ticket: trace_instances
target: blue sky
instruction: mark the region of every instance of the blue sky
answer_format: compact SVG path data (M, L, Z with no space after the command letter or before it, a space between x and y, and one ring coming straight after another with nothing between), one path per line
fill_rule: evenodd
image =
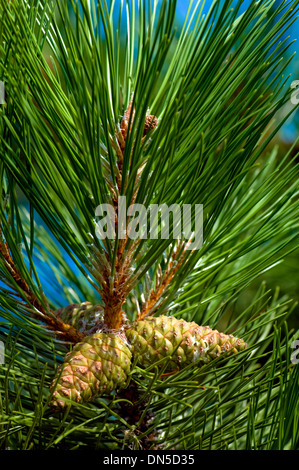
M290 85L293 80L299 80L299 52L297 54L299 34L299 18L297 18L284 35L285 38L290 35L290 40L296 40L289 48L289 55L296 53L290 66L285 71L286 75L290 75L289 82ZM289 143L294 141L298 137L299 121L299 111L297 111L284 125L279 135L282 140ZM183 22L188 11L189 4L189 0L177 0L177 19L179 23ZM203 14L207 14L214 0L206 0L204 3ZM243 13L248 7L251 4L252 0L244 0L240 8L240 13ZM283 2L283 0L275 0L278 8ZM239 1L234 0L231 6L236 6ZM197 0L193 0L193 5L196 5ZM222 3L224 1L218 0Z
M182 22L186 16L188 10L189 4L189 0L177 0L177 19ZM288 32L286 33L284 37L290 35L291 39L299 40L299 19L298 17L294 24L290 27ZM206 0L204 3L203 14L207 14L214 0ZM240 13L244 12L252 2L252 0L244 0L240 8ZM291 46L290 51L295 52L298 46L296 43ZM283 3L283 0L276 0L277 7ZM237 5L239 1L235 0L231 3L233 7ZM196 5L197 0L193 0L193 5ZM222 3L223 3L223 0L218 0Z
M279 134L281 139L289 143L294 141L298 135L299 123L299 111L297 111L295 115L295 112L284 125ZM288 54L285 58L286 61L289 57L289 56L297 51L299 35L299 19L297 19L284 35L282 39L283 39L290 35L290 40L296 40L289 48ZM288 67L284 72L284 76L289 76L288 82L289 86L295 80L299 80L299 53L297 53ZM189 6L189 0L177 0L177 10L176 21L178 29L183 24L187 14ZM214 0L199 0L200 6L204 3L202 14L207 14ZM244 0L238 12L242 13L246 10L253 0ZM278 8L282 4L284 0L276 0L275 4ZM122 0L115 0L116 12ZM232 0L232 7L236 7L240 0ZM192 7L193 9L198 2L198 0L192 0ZM125 7L123 10L123 20L126 21ZM224 2L224 0L218 0L221 6ZM137 8L138 0L134 0ZM296 0L292 0L288 3L292 3ZM161 0L159 0L158 5L161 4ZM152 5L155 0L151 0ZM123 0L124 4L125 6L125 0Z

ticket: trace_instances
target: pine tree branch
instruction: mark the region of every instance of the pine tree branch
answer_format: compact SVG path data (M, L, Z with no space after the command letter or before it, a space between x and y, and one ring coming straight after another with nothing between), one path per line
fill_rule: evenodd
M1 227L0 228L0 253L7 269L9 273L22 292L29 304L33 306L30 310L34 317L46 323L49 329L55 332L58 336L66 341L69 341L75 343L81 340L85 336L70 325L65 323L59 318L55 314L49 307L49 305L44 306L37 297L36 295L30 288L16 266L10 254L8 243L5 241ZM22 297L19 291L15 290L16 294Z
M298 440L298 398L296 394L299 372L290 362L291 337L279 330L287 316L287 301L283 298L272 301L261 293L239 313L234 307L243 289L260 273L279 261L295 239L298 227L296 200L298 194L297 167L271 152L257 169L255 165L283 121L272 131L272 118L291 97L281 77L285 62L280 65L281 58L288 51L285 44L278 45L277 40L296 13L298 1L293 2L294 10L284 1L285 14L270 28L271 20L277 19L273 1L253 2L243 16L231 8L231 1L214 2L207 17L199 16L200 2L177 39L172 28L176 2L162 1L159 15L157 5L150 12L145 1L127 4L127 40L122 43L121 26L122 10L117 11L117 2L98 1L98 8L86 1L58 2L58 18L49 14L50 2L37 0L33 8L29 1L0 1L2 16L0 74L6 85L7 105L0 119L2 164L6 168L61 246L57 247L49 235L30 231L34 221L29 218L29 230L19 220L11 236L4 224L9 239L11 262L2 243L1 277L16 295L1 287L0 336L6 344L6 362L0 372L1 389L5 391L1 409L0 445L25 448L125 447L133 444L151 446L147 439L153 433L167 449L258 448L296 447ZM65 354L65 346L57 341L54 349L46 329L36 327L27 314L39 310L28 299L43 301L19 253L23 241L30 268L35 268L35 248L47 266L57 273L58 290L80 298L78 302L94 299L104 289L110 327L114 326L114 310L121 326L125 320L122 308L133 318L137 308L130 300L148 294L142 315L156 314L168 304L174 315L226 326L244 333L250 349L227 362L216 361L199 369L189 368L167 375L152 366L139 368L134 362L130 373L136 386L127 416L122 415L123 398L112 395L93 404L75 405L70 414L49 419L47 386L52 382L57 361ZM204 204L204 243L201 249L180 261L179 255L171 252L173 240L123 240L96 242L94 215L97 204L108 203L117 209L119 195L126 195L128 202L179 204ZM148 104L160 120L149 140L145 138ZM134 119L119 121L123 104L129 102L133 89L134 93ZM93 288L87 289L63 257L62 247ZM56 70L54 74L43 56L42 46L48 40ZM60 315L44 301L45 315ZM157 413L157 420L150 424L147 420L152 410ZM151 397L143 411L140 405L142 396ZM119 17L119 28L114 27L115 12ZM55 304L53 296L47 297L51 306Z
M134 250L138 247L139 241L135 241L125 253L124 251L130 236L128 229L128 219L126 219L126 237L116 238L114 249L115 252L114 259L110 259L106 250L94 263L96 268L100 274L100 282L101 286L100 291L104 305L104 320L108 329L120 329L124 322L124 314L122 307L127 298L128 292L127 288L131 274L132 263L134 262ZM135 112L132 107L133 103L133 95L120 124L120 133L117 134L118 146L111 137L111 145L115 149L117 157L118 170L116 178L116 188L110 183L111 194L113 205L115 215L119 214L120 209L117 194L121 194L121 188L124 176L123 173L123 160L128 134L132 128L132 124L134 121ZM157 119L153 116L147 115L144 126L143 137L144 141L149 131L157 126ZM135 184L135 191L130 204L133 204L138 191L138 186L142 169L140 169ZM115 232L118 233L119 224L119 220L116 215L115 226ZM97 277L97 272L93 274Z
M156 283L155 288L150 290L148 297L144 303L142 309L142 311L137 314L137 320L140 321L150 315L152 316L158 307L162 297L166 295L167 289L176 274L185 261L190 252L187 251L190 244L192 240L191 239L186 243L182 242L177 245L173 251L165 271L163 275L162 273L161 266L159 265L156 272Z

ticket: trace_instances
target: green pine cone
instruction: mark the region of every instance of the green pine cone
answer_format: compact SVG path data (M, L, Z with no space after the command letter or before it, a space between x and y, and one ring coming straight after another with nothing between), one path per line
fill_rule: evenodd
M54 409L62 409L68 404L63 400L66 398L78 403L89 401L99 396L110 393L117 388L121 388L125 385L130 368L131 362L131 352L125 341L115 334L97 333L93 335L88 336L81 342L76 344L72 351L66 355L64 362L60 367L57 374L58 382L56 377L52 382L51 389L55 388L50 405Z
M176 319L175 317L162 316L158 317L149 317L145 320L136 322L132 327L126 330L126 335L132 347L132 354L138 356L138 365L147 366L156 362L165 357L171 357L166 369L170 371L197 361L204 363L209 362L220 355L230 355L246 348L246 343L241 339L236 338L232 335L226 335L210 328L207 326L200 326L193 322L187 322L182 319Z
M59 309L55 312L57 316L61 318L64 323L71 325L79 331L83 333L90 334L94 333L102 327L104 315L103 311L103 307L99 305L94 305L87 301L79 304L71 304L65 307Z

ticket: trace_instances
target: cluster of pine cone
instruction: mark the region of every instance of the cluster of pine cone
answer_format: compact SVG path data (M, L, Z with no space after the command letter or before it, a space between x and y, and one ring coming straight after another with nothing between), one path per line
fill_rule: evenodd
M61 410L72 402L82 403L126 386L128 375L130 371L132 358L136 357L138 365L145 367L160 361L165 368L165 362L160 359L167 358L165 371L174 371L187 365L193 363L199 366L212 360L221 355L231 355L246 348L246 343L241 339L221 333L206 326L200 326L195 323L167 316L149 317L130 325L126 323L124 329L113 332L105 332L102 308L86 302L61 309L56 313L64 320L68 322L88 335L67 354L51 386L53 393L51 401L52 409Z

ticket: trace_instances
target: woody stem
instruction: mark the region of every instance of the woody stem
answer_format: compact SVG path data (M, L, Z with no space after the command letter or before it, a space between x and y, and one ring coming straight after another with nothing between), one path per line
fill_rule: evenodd
M107 255L104 261L106 266L99 266L104 281L102 284L102 297L104 304L104 321L106 326L110 329L120 329L123 323L123 314L122 307L126 299L128 292L128 281L131 275L130 269L132 257L132 248L124 254L125 247L128 241L128 233L125 239L119 239L115 246L117 250L113 267L112 262ZM116 139L111 138L111 143L116 153L118 170L116 180L116 188L110 187L113 194L112 198L114 206L114 213L118 215L119 203L116 194L120 195L122 183L124 155L127 137L131 129L135 114L135 109L132 109L133 103L133 95L120 124L120 128L116 135ZM147 115L144 127L143 139L149 131L157 126L157 119L155 116ZM136 187L130 204L132 204L136 197L139 180L143 168L140 168L136 182ZM115 222L115 229L117 234L118 219Z
M28 302L35 308L32 312L35 318L40 319L48 325L49 329L54 331L64 338L64 340L75 343L81 340L85 336L71 326L64 323L61 319L57 318L54 313L49 307L45 308L35 294L30 288L25 280L17 268L12 258L7 244L4 240L2 231L0 227L0 254L6 262L6 266L11 275L16 283L22 291ZM20 296L19 292L16 293Z

